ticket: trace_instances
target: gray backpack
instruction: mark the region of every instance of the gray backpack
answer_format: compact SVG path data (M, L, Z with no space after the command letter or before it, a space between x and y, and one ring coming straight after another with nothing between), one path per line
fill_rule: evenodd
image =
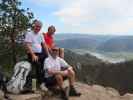
M24 86L26 82L26 79L28 75L31 70L31 64L27 61L20 61L22 62L18 62L15 66L14 69L14 73L12 77L11 76L11 80L7 83L7 90L8 92L17 94L24 90Z

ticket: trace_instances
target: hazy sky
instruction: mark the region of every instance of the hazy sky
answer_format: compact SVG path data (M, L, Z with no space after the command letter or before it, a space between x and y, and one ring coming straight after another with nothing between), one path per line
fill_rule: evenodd
M39 19L44 23L42 31L46 31L48 26L51 25L55 25L58 33L79 33L104 34L127 35L133 35L133 0L22 0L22 6L25 8L29 7L34 14L35 16L35 18Z

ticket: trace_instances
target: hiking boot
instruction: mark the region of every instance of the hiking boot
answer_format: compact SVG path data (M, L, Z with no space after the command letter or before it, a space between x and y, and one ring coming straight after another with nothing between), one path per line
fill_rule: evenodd
M8 95L4 95L4 98L7 100L14 100L12 99L8 96Z
M48 89L45 85L45 83L43 83L40 85L40 89L43 91L48 92Z
M68 92L64 89L65 90L61 90L61 96L62 100L69 100L67 93Z
M70 86L69 96L80 96L82 94L78 92L77 92L75 88L72 86Z

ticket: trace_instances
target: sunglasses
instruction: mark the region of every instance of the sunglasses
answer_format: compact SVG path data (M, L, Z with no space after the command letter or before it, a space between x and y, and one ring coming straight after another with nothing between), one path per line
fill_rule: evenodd
M52 51L59 51L56 49L52 49Z

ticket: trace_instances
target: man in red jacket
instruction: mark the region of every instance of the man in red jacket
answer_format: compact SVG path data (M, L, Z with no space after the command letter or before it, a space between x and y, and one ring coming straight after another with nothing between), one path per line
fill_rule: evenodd
M49 50L55 46L55 44L53 36L54 35L56 30L54 26L53 25L48 27L48 32L46 33L44 33L44 39Z
M56 46L54 39L54 37L53 37L56 31L55 27L52 25L48 27L48 32L47 33L43 33L45 42L46 42L47 47L50 52L52 50L50 49ZM59 48L59 52L58 56L62 58L64 58L64 49L63 48Z

